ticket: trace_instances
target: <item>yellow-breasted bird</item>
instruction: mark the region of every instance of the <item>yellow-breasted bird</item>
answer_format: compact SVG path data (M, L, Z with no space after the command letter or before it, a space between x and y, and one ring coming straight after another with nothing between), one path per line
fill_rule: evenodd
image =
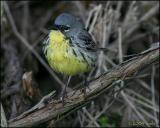
M62 13L56 18L52 29L51 29L47 38L44 42L43 45L43 50L46 58L51 68L55 71L63 74L69 76L68 82L67 83L64 89L63 88L62 101L63 101L65 90L69 83L71 76L82 74L91 70L95 65L96 60L97 56L96 51L96 45L91 36L85 28L81 21L79 19L72 15L67 13Z

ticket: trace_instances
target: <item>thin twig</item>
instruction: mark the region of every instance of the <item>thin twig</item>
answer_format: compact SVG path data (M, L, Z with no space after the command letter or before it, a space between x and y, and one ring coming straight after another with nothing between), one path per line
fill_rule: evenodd
M25 36L23 37L27 39L28 37L28 31L29 17L29 5L28 1L23 1L24 5L23 3L24 8L23 6L23 13L22 24L21 28L22 26L22 35Z
M119 50L118 49L119 53L119 62L122 63L123 61L123 55L122 50L123 52L122 45L122 29L121 26L118 30L118 36L119 34L118 38L119 42L118 40L118 48Z
M100 127L100 126L96 121L95 119L94 121L94 117L88 112L86 108L83 108L83 110L90 119L95 125L96 127Z
M147 83L144 81L140 79L137 79L136 82L137 82L143 87L150 92L150 89Z
M153 64L152 68L151 79L151 90L152 94L151 92L152 96L152 104L154 108L156 108L156 104L155 97L156 96L155 93L155 85L154 81L155 75L155 67ZM158 121L157 118L158 120L157 114L155 110L153 110L154 119L156 123L157 128L158 126Z
M99 13L102 7L102 5L98 5L97 7L96 5L96 10L95 15L93 21L90 26L89 30L89 34L90 33L93 31L95 23L96 23L98 16Z
M6 116L1 102L1 127L7 127L8 124L7 123Z

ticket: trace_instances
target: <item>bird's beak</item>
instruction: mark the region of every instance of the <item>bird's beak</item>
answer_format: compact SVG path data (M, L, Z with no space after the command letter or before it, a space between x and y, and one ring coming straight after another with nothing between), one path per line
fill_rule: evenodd
M47 29L51 30L59 30L57 26L54 24Z

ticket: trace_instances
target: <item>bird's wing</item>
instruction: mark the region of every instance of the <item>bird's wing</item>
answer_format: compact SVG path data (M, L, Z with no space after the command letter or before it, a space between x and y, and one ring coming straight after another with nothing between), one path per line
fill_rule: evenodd
M90 51L96 50L96 45L91 36L86 30L81 30L77 35L77 45L79 45L79 47L85 48L87 50L92 50Z

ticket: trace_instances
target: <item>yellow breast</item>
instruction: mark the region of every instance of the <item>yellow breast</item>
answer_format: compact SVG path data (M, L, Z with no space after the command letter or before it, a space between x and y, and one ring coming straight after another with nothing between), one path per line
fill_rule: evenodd
M72 76L75 75L83 73L88 71L92 68L84 61L82 57L79 57L74 54L73 55L72 49L69 44L69 40L67 40L63 34L59 31L52 30L49 35L49 43L47 47L46 57L48 61L50 66L57 72L63 73L63 74Z

